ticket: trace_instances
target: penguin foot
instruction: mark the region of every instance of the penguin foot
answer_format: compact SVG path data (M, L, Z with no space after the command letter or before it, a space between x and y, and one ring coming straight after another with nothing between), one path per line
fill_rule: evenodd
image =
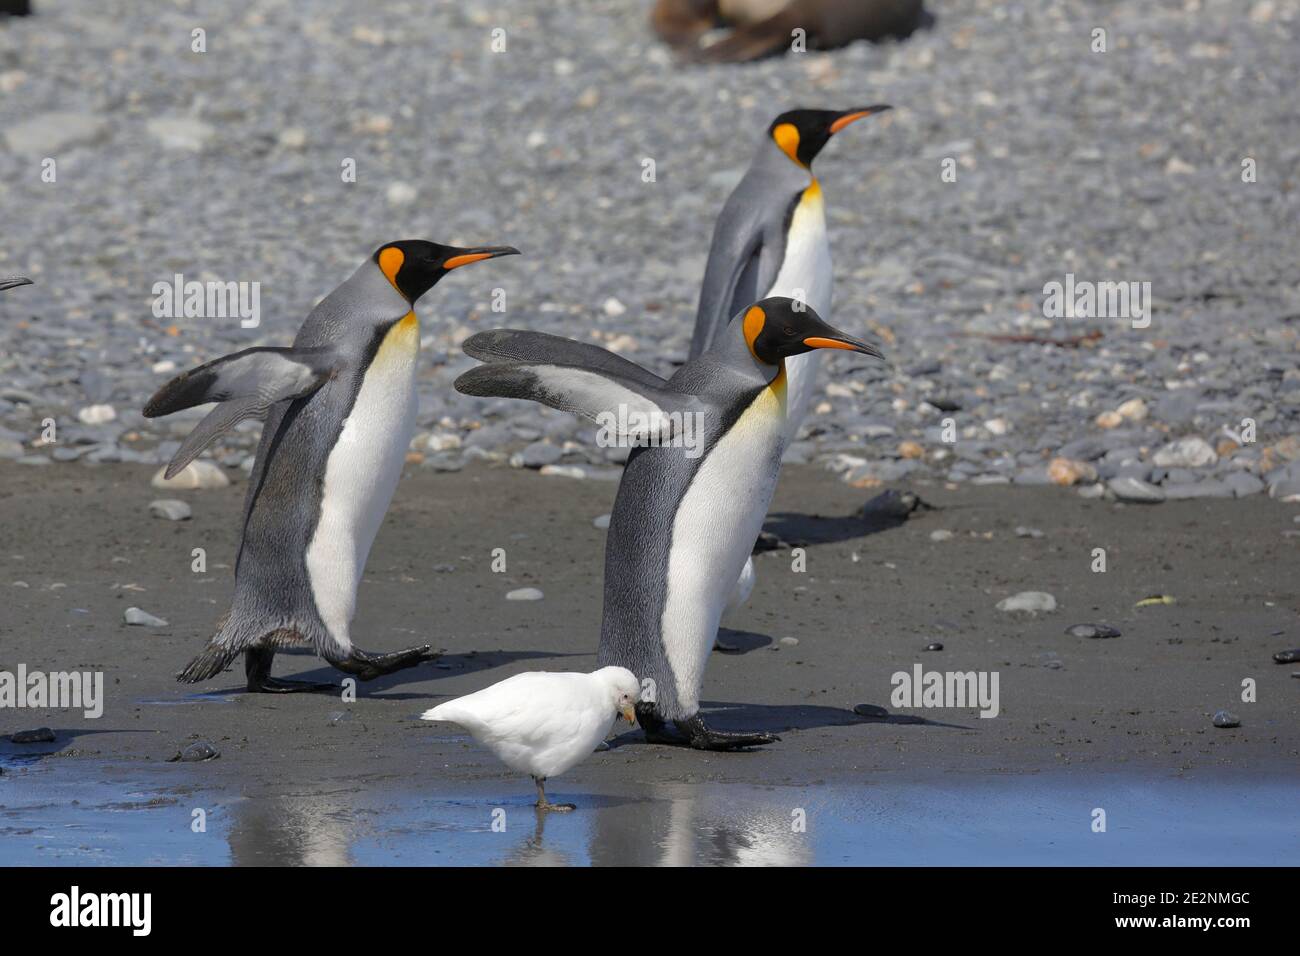
M246 690L250 693L281 693L314 692L337 693L339 688L336 684L282 679L272 677L270 673L275 652L274 648L254 647L248 649L245 654Z
M385 654L372 654L356 648L348 657L338 661L331 661L333 666L362 680L366 681L436 659L442 655L442 650L434 651L430 644Z
M329 683L281 679L268 676L255 680L250 678L245 686L248 693L281 693L312 692L335 693L339 691L339 686Z
M636 720L643 730L647 743L660 744L674 746L689 746L689 740L668 729L665 721L655 709L653 704L645 702L638 702L635 706Z
M710 751L731 751L760 746L780 741L780 737L775 734L763 732L734 732L713 730L706 725L701 717L697 714L685 720L675 722L678 728L686 736L686 741L692 748Z

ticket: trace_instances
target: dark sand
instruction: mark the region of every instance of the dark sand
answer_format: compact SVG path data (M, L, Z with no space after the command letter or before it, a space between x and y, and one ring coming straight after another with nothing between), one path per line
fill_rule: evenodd
M750 604L730 623L743 653L712 655L704 694L722 727L776 729L785 739L759 752L729 756L645 745L622 724L617 759L599 756L574 769L564 783L570 791L601 783L634 789L641 779L767 784L851 783L882 772L1030 773L1068 766L1171 772L1220 769L1294 772L1300 765L1300 683L1270 655L1299 643L1295 509L1266 499L1174 502L1150 508L1089 501L1060 490L917 486L939 509L867 535L860 522L838 520L870 497L813 468L786 468L768 526L809 545L806 574L793 573L786 550L758 557L759 585ZM158 497L147 468L56 466L3 471L2 668L103 670L108 703L99 721L70 712L0 711L0 734L46 724L58 731L57 744L33 748L1 742L5 754L53 750L67 758L162 762L195 737L212 741L223 753L201 772L244 782L399 776L435 790L485 778L520 785L485 752L414 718L429 705L528 669L592 669L599 626L604 533L591 524L611 506L615 485L482 467L447 476L409 467L369 560L353 634L367 650L389 650L425 640L447 650L442 660L365 685L351 708L329 695L233 695L231 701L168 707L154 702L242 690L242 666L198 688L177 684L171 676L201 647L228 603L244 481L223 490L181 493L194 507L194 519L177 523L149 517L147 503ZM984 720L973 710L903 710L886 721L855 718L856 703L890 706L890 675L916 662L930 669L999 671L1001 714ZM997 611L995 602L1022 589L1054 593L1060 610L1036 617ZM337 673L306 654L280 654L276 674L333 680ZM1124 632L1117 640L1066 637L1065 627L1082 622L1109 623ZM121 614L133 604L169 621L167 628L126 627ZM1215 729L1210 715L1226 706L1243 719L1239 729ZM546 592L540 602L506 602L505 592L529 585ZM1134 609L1138 598L1171 593L1176 605ZM1107 548L1108 573L1089 571L1093 547ZM1258 684L1258 703L1240 701L1241 681L1249 676ZM191 573L191 549L207 550L208 574ZM508 573L491 573L490 553L507 550ZM1038 527L1044 538L1017 538L1016 525ZM951 541L931 542L931 530L955 531ZM938 639L943 652L921 651Z

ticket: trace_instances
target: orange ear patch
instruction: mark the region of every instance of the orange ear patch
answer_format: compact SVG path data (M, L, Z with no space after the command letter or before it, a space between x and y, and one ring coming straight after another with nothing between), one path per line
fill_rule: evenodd
M800 142L800 135L797 127L790 123L782 123L773 130L771 135L778 146L791 160L800 165L805 165L798 159L798 150Z
M747 311L742 321L742 330L747 346L756 359L759 358L754 350L754 342L762 332L766 321L766 316L764 310L756 304Z
M380 251L377 261L380 269L393 286L397 288L396 276L404 262L404 253L396 247L387 247Z

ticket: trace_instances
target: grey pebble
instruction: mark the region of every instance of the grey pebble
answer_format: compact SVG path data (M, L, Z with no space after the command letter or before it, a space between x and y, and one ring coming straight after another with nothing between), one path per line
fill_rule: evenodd
M1288 664L1300 662L1300 649L1292 649L1278 652L1273 655L1274 662L1280 664Z
M1160 488L1134 477L1125 475L1111 479L1107 484L1108 489L1121 501L1140 503L1156 503L1163 502L1166 497L1165 492Z
M539 469L544 466L553 464L563 457L563 450L559 447L548 442L536 441L526 446L523 450L512 457L510 462L513 467Z
M36 729L16 732L10 736L10 742L17 744L46 743L56 741L56 736L53 730L47 727L42 727Z
M543 592L539 589L535 588L523 588L510 591L506 595L506 599L510 601L533 601L542 600L544 596Z
M212 743L205 741L198 741L185 747L168 762L202 762L220 757L220 752Z
M1235 715L1226 710L1219 710L1213 716L1213 726L1227 729L1239 727L1241 723L1240 719Z
M1077 624L1066 629L1065 634L1078 638L1095 639L1109 639L1121 637L1121 633L1118 629L1104 625L1090 624Z
M925 646L924 650L928 652L936 652L944 650L944 644L940 642L933 642Z

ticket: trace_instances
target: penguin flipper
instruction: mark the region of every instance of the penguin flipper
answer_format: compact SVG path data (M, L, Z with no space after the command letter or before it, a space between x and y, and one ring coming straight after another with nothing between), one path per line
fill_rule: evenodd
M253 348L220 358L184 372L161 387L142 410L145 417L157 417L208 402L220 402L191 432L168 464L164 477L169 479L188 465L209 445L244 420L265 418L271 406L279 401L305 396L319 387L332 372L329 349Z
M771 216L771 206L761 198L756 202L755 191L768 188L749 180L743 180L728 199L716 223L703 280L689 355L692 360L710 349L735 315L763 297L775 281L785 254L784 220Z
M666 380L635 363L600 346L542 332L511 329L495 329L477 333L464 341L462 348L467 354L485 363L563 364L598 369L621 375L649 386L663 388L667 385Z
M333 369L333 350L326 348L293 348L259 347L244 350L219 358L183 372L162 386L150 399L142 411L150 419L209 402L221 402L235 398L257 398L269 405L284 399L301 397L320 387Z
M264 420L270 408L269 404L256 397L235 399L218 404L189 434L168 464L164 477L169 480L182 470L206 448L217 439L228 432L241 422L248 419Z
M640 443L657 436L662 440L675 434L686 423L685 414L705 412L706 406L698 397L679 392L665 386L650 385L609 370L559 364L496 363L478 366L457 378L453 386L463 394L482 397L500 397L530 400L589 419L605 427L613 427L621 441Z

